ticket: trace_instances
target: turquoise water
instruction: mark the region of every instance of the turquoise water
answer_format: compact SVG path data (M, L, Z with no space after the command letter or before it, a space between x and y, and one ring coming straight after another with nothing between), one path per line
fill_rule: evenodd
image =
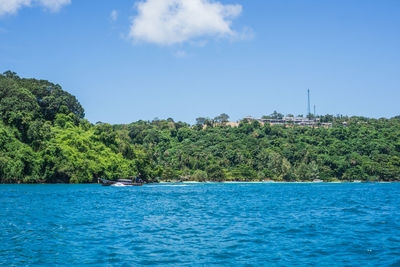
M94 185L0 185L0 265L83 265L87 264L103 266L160 265L235 265L302 266L316 264L326 266L339 265L396 266L400 265L400 184L190 184L183 184L117 188Z

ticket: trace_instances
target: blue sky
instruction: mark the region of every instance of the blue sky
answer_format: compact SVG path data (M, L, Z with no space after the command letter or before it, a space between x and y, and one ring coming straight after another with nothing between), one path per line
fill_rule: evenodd
M84 0L0 0L0 71L13 70L21 76L45 79L61 84L63 88L77 97L85 109L87 118L92 122L127 123L141 119L168 118L194 123L196 117L203 116L213 117L225 111L234 121L248 115L259 117L277 110L282 113L303 114L307 113L306 90L310 87L312 104L317 105L317 114L338 114L374 117L391 117L400 114L400 0L330 0L326 1L292 0L162 0L131 1L123 0L106 1ZM178 4L182 1L194 4L184 8ZM168 1L175 4L167 9L163 6Z

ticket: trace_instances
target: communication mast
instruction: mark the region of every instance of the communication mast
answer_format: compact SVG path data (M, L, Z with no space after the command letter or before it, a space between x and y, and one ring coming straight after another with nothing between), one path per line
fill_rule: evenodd
M307 93L308 91L308 112L307 117L310 117L311 113L310 102L310 90L308 89Z

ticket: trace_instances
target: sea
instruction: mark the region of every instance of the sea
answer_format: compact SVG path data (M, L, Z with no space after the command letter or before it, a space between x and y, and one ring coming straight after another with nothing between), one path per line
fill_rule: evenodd
M0 266L137 266L149 265L170 266L311 266L400 266L400 183L344 184L312 183L308 184L252 183L201 183L197 184L158 184L139 187L104 187L96 184L80 185L0 185Z

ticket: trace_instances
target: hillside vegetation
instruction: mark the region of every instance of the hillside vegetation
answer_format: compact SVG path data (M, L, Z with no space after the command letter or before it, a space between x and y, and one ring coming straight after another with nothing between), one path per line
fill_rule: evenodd
M373 180L390 181L400 179L400 121L398 117L390 119L373 119L361 117L324 116L320 117L321 121L333 123L333 128L261 125L257 122L242 121L238 127L225 126L226 113L216 118L217 123L201 118L194 126L171 119L135 122L127 125L112 125L104 123L92 124L84 118L84 110L76 98L62 89L60 85L42 80L20 78L14 73L9 71L0 76L0 183L84 183L95 182L97 177L111 178L137 176L148 182L163 180L187 180L210 181L235 180L259 180L270 179L284 181L299 181L321 179L326 181L339 180Z

